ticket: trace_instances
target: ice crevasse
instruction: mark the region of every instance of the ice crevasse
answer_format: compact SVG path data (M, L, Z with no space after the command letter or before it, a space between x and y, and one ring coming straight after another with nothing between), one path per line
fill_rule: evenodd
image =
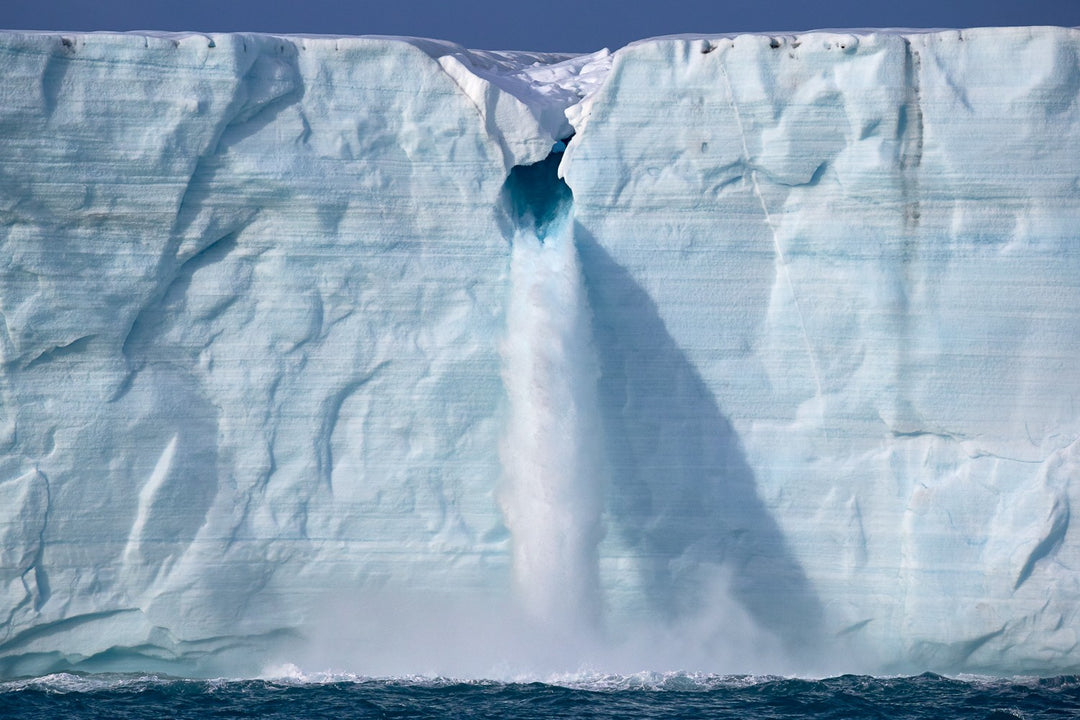
M1080 670L1080 544L1071 518L1080 464L1080 30L1051 27L659 38L589 55L480 52L424 39L0 32L0 675L72 669L249 675L274 662L300 661L372 673L478 674L581 663L627 669L925 671L1053 674Z

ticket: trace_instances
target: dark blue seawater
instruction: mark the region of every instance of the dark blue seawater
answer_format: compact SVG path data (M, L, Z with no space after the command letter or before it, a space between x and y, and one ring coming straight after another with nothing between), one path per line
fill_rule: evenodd
M948 678L930 674L904 678L880 678L850 675L821 680L687 675L596 676L554 684L410 679L380 680L330 678L323 681L187 680L155 676L62 674L0 683L0 718L197 718L201 720L216 718L461 718L651 718L975 718L991 720L1080 717L1080 676L1040 679Z

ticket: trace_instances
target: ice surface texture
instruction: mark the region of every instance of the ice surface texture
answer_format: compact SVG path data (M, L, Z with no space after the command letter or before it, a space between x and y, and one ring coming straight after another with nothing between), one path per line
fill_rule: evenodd
M1080 670L1080 544L1069 515L1080 481L1080 31L1057 27L952 31L658 39L588 56L472 52L431 40L223 35L0 34L0 675L78 668L240 674L293 658L317 635L347 634L359 672L478 672L433 647L479 643L486 611L530 605L528 583L562 583L549 567L522 580L521 557L559 539L537 527L565 521L577 547L569 580L602 642L650 634L681 639L659 669L745 671L729 648L772 644L799 669L830 658L844 669L1061 673ZM543 222L518 175L539 162L554 199ZM429 651L430 667L387 651L387 638ZM558 423L563 392L574 395L571 425ZM532 472L558 475L551 485L524 490ZM563 157L546 161L554 143L576 132ZM549 586L531 604L559 604ZM531 516L529 492L550 506Z

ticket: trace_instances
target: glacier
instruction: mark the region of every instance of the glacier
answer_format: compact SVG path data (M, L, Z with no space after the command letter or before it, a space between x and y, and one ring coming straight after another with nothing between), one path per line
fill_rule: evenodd
M75 670L241 676L293 664L377 674L511 675L585 667L617 671L1074 673L1080 671L1080 540L1071 518L1080 476L1080 29L1046 27L665 37L588 55L475 51L421 38L0 32L0 676Z

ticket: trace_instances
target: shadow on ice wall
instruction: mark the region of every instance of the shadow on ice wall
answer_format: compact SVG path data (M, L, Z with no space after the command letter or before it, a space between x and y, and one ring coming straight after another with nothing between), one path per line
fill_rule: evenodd
M641 560L642 583L652 611L672 621L709 610L708 577L720 567L730 575L730 593L760 627L778 636L794 659L808 659L821 648L823 608L774 520L759 498L754 477L732 424L721 412L714 396L667 330L652 299L579 223L574 227L593 316L593 330L602 371L599 392L606 447L612 473L608 512L619 543Z

